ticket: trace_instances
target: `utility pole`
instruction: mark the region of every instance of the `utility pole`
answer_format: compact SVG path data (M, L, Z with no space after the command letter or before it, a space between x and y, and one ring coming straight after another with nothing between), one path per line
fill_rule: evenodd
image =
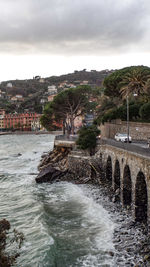
M127 93L127 99L126 97L127 105L127 143L129 143L129 97Z

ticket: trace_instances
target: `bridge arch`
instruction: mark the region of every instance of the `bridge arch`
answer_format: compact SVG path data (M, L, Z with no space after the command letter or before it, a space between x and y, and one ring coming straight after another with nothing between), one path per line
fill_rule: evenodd
M138 175L137 176L135 190L135 220L139 222L146 222L147 220L147 207L148 203L147 188L145 177L143 173L144 172L139 171Z
M114 177L114 188L115 190L120 189L120 165L118 160L115 161Z
M123 205L126 206L130 206L132 201L132 185L131 176L130 169L128 165L126 165L124 169L123 178Z
M106 179L111 182L112 182L112 161L110 156L108 156L106 166Z

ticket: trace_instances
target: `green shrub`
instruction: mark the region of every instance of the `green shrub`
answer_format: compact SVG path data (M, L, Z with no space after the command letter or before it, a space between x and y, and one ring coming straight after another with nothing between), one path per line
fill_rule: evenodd
M96 144L96 138L100 133L100 129L99 131L97 127L95 126L97 125L93 125L88 127L86 126L82 127L79 131L79 133L78 131L79 136L76 142L76 143L80 149L84 149L82 150L89 149L90 151L90 152L95 148Z
M141 115L142 120L146 120L150 121L150 102L147 103L141 106L140 110L139 111L140 117Z

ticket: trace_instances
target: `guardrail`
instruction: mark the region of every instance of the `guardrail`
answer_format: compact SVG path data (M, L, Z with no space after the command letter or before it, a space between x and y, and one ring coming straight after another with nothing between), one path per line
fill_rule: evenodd
M104 145L102 144L107 144L112 146L120 148L125 150L128 151L142 155L148 157L150 157L150 148L146 147L148 148L140 147L138 144L134 143L128 143L118 142L112 139L101 139L99 142L99 144Z
M57 135L56 137L55 135L55 140L69 141L76 141L78 137L77 135Z

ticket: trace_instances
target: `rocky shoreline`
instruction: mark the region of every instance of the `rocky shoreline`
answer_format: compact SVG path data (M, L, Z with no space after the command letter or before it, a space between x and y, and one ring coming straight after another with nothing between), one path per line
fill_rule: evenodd
M88 179L84 177L77 177L70 169L68 165L68 156L71 152L71 148L65 147L67 148L61 147L55 147L52 151L43 154L42 157L41 161L38 167L39 173L35 180L36 180L37 183L41 183L46 182L50 183L64 181L76 183L76 184L83 183L91 182L89 177Z
M40 163L38 167L39 173L36 179L36 183L41 183L46 182L51 183L64 181L71 182L77 184L93 184L96 186L101 186L102 189L104 202L100 203L111 213L119 213L116 219L117 226L114 232L114 240L116 255L112 254L113 257L117 257L117 267L121 266L136 267L150 267L150 235L149 237L147 226L134 223L131 216L131 211L122 209L121 205L118 201L117 194L115 195L111 188L111 186L103 181L97 184L97 178L92 176L88 177L80 177L70 170L68 162L68 156L71 152L71 148L55 147L52 151L43 154ZM96 168L93 174L97 175ZM95 200L99 203L99 198ZM126 262L124 266L123 264L124 260ZM109 201L105 201L106 197ZM95 167L93 165L93 170Z

